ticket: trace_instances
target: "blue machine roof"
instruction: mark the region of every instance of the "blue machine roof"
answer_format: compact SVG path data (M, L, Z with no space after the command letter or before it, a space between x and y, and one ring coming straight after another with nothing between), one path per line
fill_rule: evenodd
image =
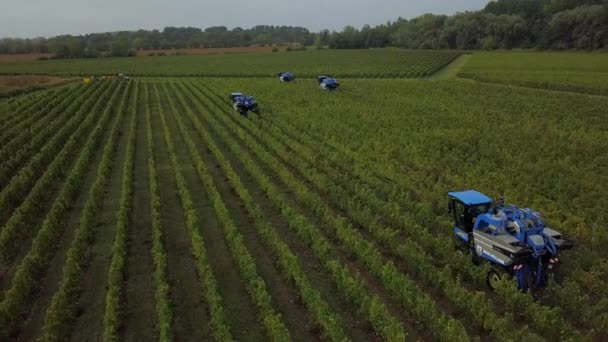
M449 192L448 195L468 205L475 205L488 203L493 202L491 198L475 190L470 190L466 191L454 192Z

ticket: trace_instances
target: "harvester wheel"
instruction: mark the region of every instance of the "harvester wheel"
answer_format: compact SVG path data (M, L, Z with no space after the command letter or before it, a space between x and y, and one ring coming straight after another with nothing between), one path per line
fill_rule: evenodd
M498 271L494 270L490 270L487 274L487 283L489 287L493 290L496 290L500 281L503 277L502 276Z

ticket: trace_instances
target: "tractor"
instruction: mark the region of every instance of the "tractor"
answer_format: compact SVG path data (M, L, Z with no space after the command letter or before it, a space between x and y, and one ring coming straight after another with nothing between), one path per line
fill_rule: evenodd
M279 72L278 74L280 82L290 82L295 81L295 75L291 73L287 72Z
M571 240L564 238L561 233L546 226L542 215L538 212L528 208L520 208L511 204L505 205L502 198L496 201L485 195L474 190L455 192L449 192L448 210L453 214L454 224L453 230L456 240L456 246L459 250L472 256L472 260L475 265L480 265L485 262L489 262L491 268L487 275L487 283L494 291L502 278L515 278L518 288L524 292L545 287L550 275L557 275L560 252L571 248L575 245Z
M257 113L258 109L258 105L255 100L253 96L249 96L242 93L230 93L230 99L233 105L233 108L243 116L247 118L249 110L250 111Z
M330 78L326 76L318 76L317 79L320 88L324 90L337 90L340 85L340 83L334 78Z

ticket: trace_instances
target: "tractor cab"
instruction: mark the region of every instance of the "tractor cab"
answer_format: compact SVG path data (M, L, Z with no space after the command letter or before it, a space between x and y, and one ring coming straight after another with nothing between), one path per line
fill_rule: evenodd
M295 75L291 73L287 72L279 72L278 74L280 82L290 82L295 80Z
M335 78L331 78L327 76L317 76L317 80L321 89L326 90L337 90L340 85L340 84Z
M454 222L454 233L461 239L466 242L470 241L470 237L472 233L478 216L487 213L490 209L492 205L492 199L485 195L475 190L467 190L469 191L451 192L448 193L449 198L448 207L449 211L453 214Z
M489 262L491 266L487 276L488 285L493 289L497 288L499 279L506 277L514 277L520 290L527 291L531 288L541 288L547 285L548 274L557 272L558 256L561 250L571 249L574 245L572 241L565 238L559 232L547 227L540 213L528 208L522 208L512 205L505 205L503 199L493 202L491 198L475 190L457 192L448 192L449 199L448 208L454 219L454 232L457 249L471 255L474 264L479 265L484 262Z
M235 92L230 94L230 99L232 103L234 109L247 118L248 111L257 112L258 110L258 105L253 96L249 96L245 94Z
M236 102L238 98L242 97L243 95L242 93L238 93L234 92L236 93L231 93L230 95L230 99L232 103L235 103Z

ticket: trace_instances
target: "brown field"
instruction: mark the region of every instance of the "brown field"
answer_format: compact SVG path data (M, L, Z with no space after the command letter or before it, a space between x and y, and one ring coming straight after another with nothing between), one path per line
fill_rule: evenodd
M155 50L141 50L137 51L137 56L148 56L152 54L163 53L169 55L179 54L183 55L202 54L218 54L241 53L248 53L253 52L264 53L268 53L272 52L273 47L235 47L231 48L207 48L185 49ZM0 54L0 63L6 63L22 61L30 61L37 60L42 57L49 58L53 55L49 53L33 53L31 54ZM284 50L284 47L280 47L279 50Z
M23 61L27 61L36 60L42 57L46 57L47 58L53 55L49 53L33 53L31 54L0 54L0 63L12 62Z
M137 56L148 56L151 54L164 53L168 55L177 54L185 54L189 55L194 54L214 54L237 53L264 52L272 52L273 47L234 47L230 48L206 48L184 49L156 50L141 50L137 51ZM278 49L284 50L284 48L280 48Z
M0 76L0 96L4 94L21 90L28 91L28 89L42 87L46 87L64 84L73 81L75 78L65 78L49 76L42 76L24 75L22 76Z

